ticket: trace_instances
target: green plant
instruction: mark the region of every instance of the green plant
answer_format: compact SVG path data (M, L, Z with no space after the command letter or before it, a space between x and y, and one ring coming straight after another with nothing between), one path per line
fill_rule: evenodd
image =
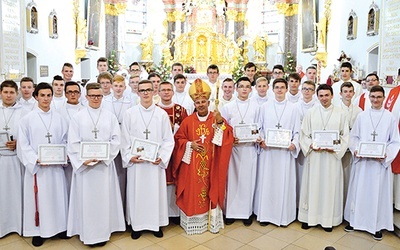
M285 66L284 68L286 73L291 73L296 72L296 61L294 57L292 55L290 51L286 53L286 61Z
M238 79L244 75L244 61L242 56L239 56L238 60L236 64L233 69L232 73L232 77L235 82L236 82L237 78Z
M157 65L153 64L152 68L151 72L152 71L160 75L162 81L168 81L170 78L171 68L172 67L166 64L165 59L163 55L159 64L160 65Z
M119 64L117 54L118 53L114 50L112 50L110 55L108 59L108 65L109 71L113 74L119 70Z

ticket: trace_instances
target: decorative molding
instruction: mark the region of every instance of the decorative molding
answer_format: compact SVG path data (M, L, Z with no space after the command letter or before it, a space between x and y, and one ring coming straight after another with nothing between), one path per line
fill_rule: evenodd
M350 14L349 12L349 16L347 22L347 40L353 40L357 38L357 32L358 18L354 10L351 10Z
M50 12L49 16L48 21L49 19L49 37L53 39L57 39L58 37L58 19L57 14L54 9Z
M38 15L38 11L36 3L33 1L29 3L26 8L26 14L27 28L27 32L35 34L38 33Z
M367 31L367 35L369 36L373 36L378 35L379 25L379 15L380 11L378 6L373 2L372 3L369 8L368 14Z
M298 14L298 4L294 4L280 3L276 3L275 5L277 9L279 14L282 14L286 16L292 16Z

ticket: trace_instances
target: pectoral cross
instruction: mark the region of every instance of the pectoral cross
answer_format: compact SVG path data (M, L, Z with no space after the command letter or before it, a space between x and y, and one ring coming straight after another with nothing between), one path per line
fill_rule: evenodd
M242 120L239 124L244 124L246 123Z
M274 127L278 127L276 128L279 129L283 126L281 125L280 125L279 121L278 124Z
M94 132L94 138L97 139L97 133L100 131L95 127L92 131L93 134Z
M378 135L374 130L373 133L370 134L373 136L373 141L375 141L375 137Z
M146 130L142 133L146 134L146 139L148 139L148 134L152 133L146 128Z
M9 128L7 124L3 129L6 131L10 130L10 126Z
M52 136L48 131L46 136L44 136L48 139L48 143L51 143L51 140L50 139Z
M206 138L206 137L203 133L200 137L202 143L204 143L204 141Z

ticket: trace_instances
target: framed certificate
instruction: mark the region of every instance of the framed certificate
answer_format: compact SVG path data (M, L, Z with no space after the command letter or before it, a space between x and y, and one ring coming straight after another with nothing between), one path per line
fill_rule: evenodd
M266 132L266 139L265 141L266 145L270 147L287 148L290 146L292 137L292 131L288 130L280 129L267 129Z
M337 130L315 130L312 132L313 144L313 148L330 149L336 151L340 151L340 142L339 131Z
M67 160L66 145L60 144L39 144L38 147L38 159L40 160L40 164L54 165L59 164L67 164Z
M9 149L6 147L6 143L9 141L10 141L9 133L7 132L0 132L0 149Z
M154 142L147 140L137 138L133 138L133 141L131 147L131 155L136 156L140 155L140 159L152 162L156 162L158 152L160 145L159 143Z
M239 139L239 143L248 142L255 142L259 136L259 131L257 125L258 124L240 124L234 126L234 136Z
M101 160L109 160L110 156L110 142L81 142L80 147L80 155L79 159L82 160L88 160L92 159Z
M358 151L357 152L357 156L361 157L372 158L383 158L385 157L386 149L386 143L382 142L369 142L363 141L359 143Z

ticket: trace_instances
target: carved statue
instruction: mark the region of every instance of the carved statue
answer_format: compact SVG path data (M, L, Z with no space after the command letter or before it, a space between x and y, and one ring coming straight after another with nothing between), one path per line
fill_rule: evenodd
M153 39L151 35L145 39L144 38L140 44L142 51L142 55L141 60L144 61L152 61L153 42Z
M319 50L322 49L325 51L326 39L327 21L325 17L322 17L318 23L317 25L318 31L318 46Z
M264 37L256 36L256 37L253 43L253 47L255 52L255 57L254 61L265 61L266 46L267 46L266 38Z
M162 53L164 57L164 61L169 67L172 63L172 59L173 60L170 49L171 44L171 40L168 40L164 37L161 42L161 44L164 44L162 51Z

